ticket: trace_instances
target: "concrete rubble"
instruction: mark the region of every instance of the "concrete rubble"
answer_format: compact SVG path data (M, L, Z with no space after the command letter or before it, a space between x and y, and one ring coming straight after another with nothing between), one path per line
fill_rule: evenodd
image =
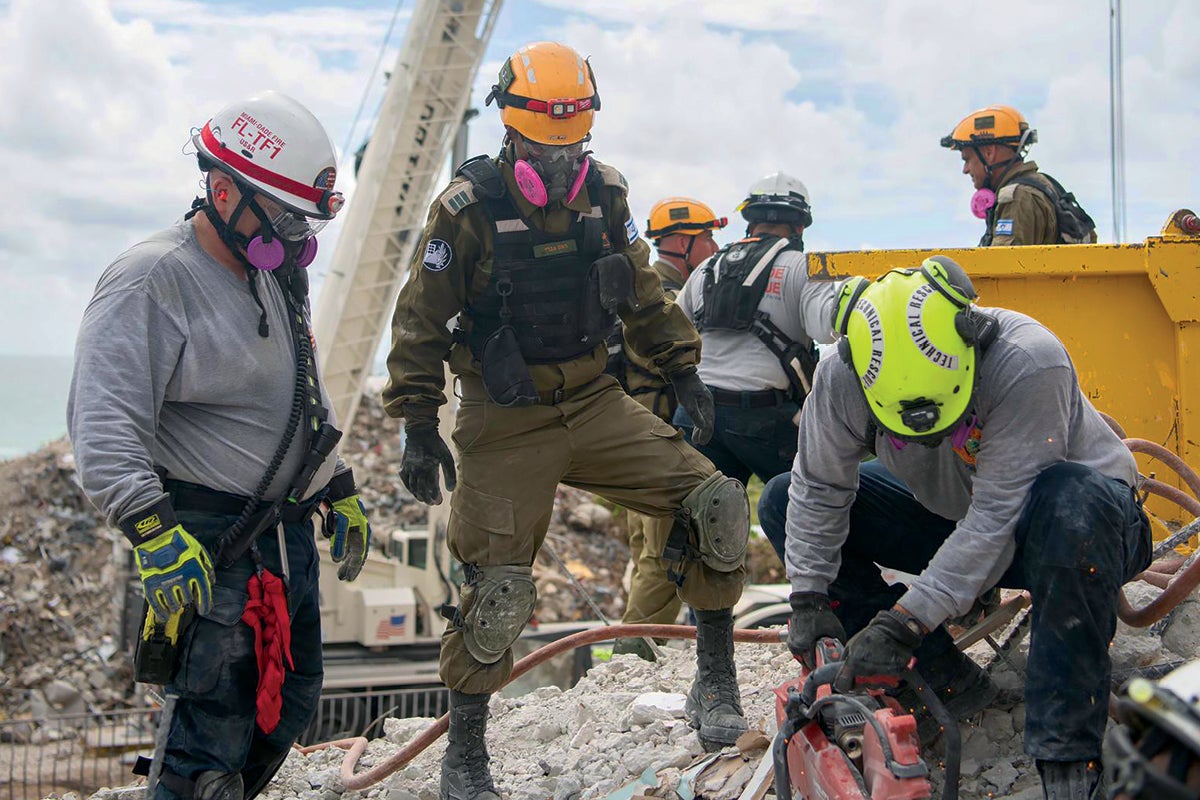
M523 696L493 698L489 739L495 777L510 800L605 798L626 786L627 796L738 798L762 757L763 738L774 735L774 687L795 676L795 662L782 646L738 645L737 659L744 704L751 727L763 732L758 740L711 763L683 717L682 704L694 672L693 646L675 642L657 665L622 655L599 665L570 691L546 686ZM0 718L29 720L26 728L9 728L10 737L37 742L39 718L137 704L118 624L129 549L117 534L109 530L75 485L69 445L61 440L27 456L0 463ZM983 643L970 650L1005 690L997 704L963 726L962 798L1040 798L1040 787L1033 764L1021 751L1024 712L1021 671L1026 641L999 658ZM621 579L628 556L624 514L576 490L561 488L546 541L569 572L584 585L609 619L618 619L625 603ZM397 480L401 449L400 424L384 415L377 396L369 393L342 444L342 453L354 467L376 530L423 524L425 512ZM338 775L343 753L335 749L292 755L264 796L270 800L428 800L435 797L443 739L387 780L362 792L343 792ZM1200 655L1200 603L1189 599L1164 623L1144 631L1120 625L1111 650L1116 675ZM558 563L545 551L534 568L539 585L538 620L547 622L593 617ZM370 743L359 771L397 751L430 721L392 719L385 722L385 736ZM751 580L778 579L776 559L766 542L757 542ZM1143 583L1126 587L1134 606L1143 605L1160 591ZM105 800L134 800L141 795L129 787L96 793ZM937 786L938 764L930 758Z

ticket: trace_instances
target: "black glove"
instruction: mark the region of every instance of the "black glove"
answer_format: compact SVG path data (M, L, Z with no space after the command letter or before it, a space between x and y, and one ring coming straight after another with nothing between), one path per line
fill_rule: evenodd
M453 455L438 433L437 424L406 425L407 444L403 454L400 472L402 482L418 501L432 505L441 504L442 498L438 477L438 468L440 464L445 477L446 488L452 492L456 486L456 473Z
M849 692L857 688L890 688L898 685L900 675L907 669L913 658L913 653L924 637L914 619L891 608L878 613L867 626L852 637L846 647L844 661L834 680L834 689L839 692Z
M669 375L678 401L692 420L694 425L691 437L693 443L699 445L707 444L712 436L715 418L715 411L711 393L700 379L694 367L689 367Z
M787 644L794 657L811 669L815 667L814 658L815 645L819 639L828 637L844 644L846 636L843 626L832 610L827 595L817 592L792 592L789 598L792 610L788 628Z

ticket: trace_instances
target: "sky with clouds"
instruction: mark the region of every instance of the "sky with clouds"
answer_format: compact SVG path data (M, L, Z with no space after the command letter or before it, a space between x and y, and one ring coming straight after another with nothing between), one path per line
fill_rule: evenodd
M752 180L780 168L804 180L812 194L815 223L805 238L810 249L973 245L983 225L968 212L972 188L956 156L937 143L968 111L994 102L1016 105L1040 132L1031 157L1073 191L1097 221L1101 241L1112 241L1109 183L1108 4L1105 0L1012 0L1002 5L972 0L860 0L838 3L811 0L506 0L473 92L478 106L505 56L526 41L556 38L591 56L604 104L593 129L595 156L625 172L639 225L655 199L672 194L694 194L730 217ZM189 132L231 99L271 87L300 98L325 123L336 145L356 149L368 133L413 4L405 0L378 72L373 67L396 1L232 0L0 0L0 159L7 173L9 200L0 228L0 354L70 354L80 316L101 271L121 250L179 217L200 187L194 161L181 153ZM1200 184L1192 145L1200 122L1200 54L1194 24L1195 0L1142 0L1124 3L1127 240L1154 235L1172 210L1200 204ZM502 134L494 108L484 108L471 130L472 152L494 152ZM330 255L337 224L322 233L322 257ZM352 197L352 171L344 168L338 183ZM365 90L364 118L350 128ZM734 221L723 240L741 231Z

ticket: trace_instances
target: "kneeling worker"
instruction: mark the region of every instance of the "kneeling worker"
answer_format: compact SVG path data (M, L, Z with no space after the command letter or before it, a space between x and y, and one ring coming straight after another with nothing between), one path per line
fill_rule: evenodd
M800 423L799 452L791 475L774 478L764 499L786 515L788 576L793 588L789 646L799 658L809 658L818 637L851 635L836 684L843 689L900 674L915 654L919 671L959 718L978 712L996 693L986 673L955 648L942 622L965 612L991 586L1026 589L1032 593L1031 643L1027 666L1025 749L1036 760L1047 798L1086 800L1098 783L1111 673L1108 645L1114 635L1120 587L1150 563L1150 528L1134 488L1137 476L1134 458L1087 400L1065 348L1047 328L1017 311L975 307L976 295L964 271L950 259L936 255L915 269L892 270L874 282L852 277L839 291L835 320L841 357L823 360ZM919 575L910 587L886 584L878 566Z

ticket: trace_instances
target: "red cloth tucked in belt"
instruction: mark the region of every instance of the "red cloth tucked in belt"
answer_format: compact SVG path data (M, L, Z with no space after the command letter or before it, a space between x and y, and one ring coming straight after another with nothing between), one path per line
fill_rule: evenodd
M277 727L281 716L283 683L285 678L284 659L288 668L294 668L290 647L290 621L284 585L281 579L264 569L249 579L247 587L250 597L241 619L254 631L256 656L259 675L256 699L256 723L263 732L269 734Z

